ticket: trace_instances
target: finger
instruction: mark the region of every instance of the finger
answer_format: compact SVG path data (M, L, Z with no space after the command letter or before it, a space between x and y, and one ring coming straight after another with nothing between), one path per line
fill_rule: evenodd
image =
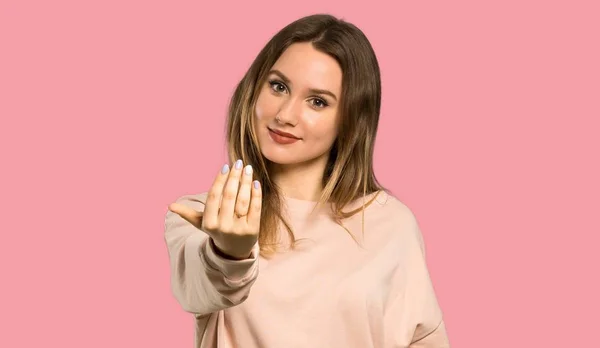
M185 205L178 203L171 203L169 206L169 210L177 214L190 223L196 227L200 228L202 223L202 219L203 213L195 210Z
M225 164L219 173L216 177L208 193L207 200L205 205L203 222L203 226L207 226L211 228L218 225L218 217L220 204L224 187L229 175L230 170L228 164Z
M219 213L219 224L227 224L233 222L233 217L235 204L238 193L239 183L243 165L241 160L237 160L234 167L231 171L228 178L223 191L223 195L221 203L221 209Z
M256 180L252 184L251 195L250 206L247 217L248 224L251 230L258 231L260 227L261 214L262 208L262 189L260 183Z
M248 212L251 196L252 175L253 171L251 165L247 165L244 169L243 173L241 177L240 189L239 190L235 207L235 213L243 218Z

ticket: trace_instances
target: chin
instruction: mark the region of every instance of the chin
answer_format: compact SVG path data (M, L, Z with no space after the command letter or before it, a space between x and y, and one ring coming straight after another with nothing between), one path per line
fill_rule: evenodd
M305 159L299 157L305 157L298 154L302 152L301 145L301 140L293 144L285 145L278 144L271 139L267 131L266 131L259 135L259 142L262 155L269 161L278 164L285 164L287 165L301 162Z
M275 164L282 165L294 165L315 163L327 160L328 154L327 152L323 153L318 152L316 153L306 151L306 149L299 147L295 149L287 148L280 148L275 144L268 144L261 148L262 155L269 161Z
M326 150L319 151L317 144L310 143L308 144L301 140L297 141L296 143L284 145L277 143L271 138L267 132L265 132L259 135L259 142L262 155L269 161L276 164L285 165L292 165L312 162L326 156Z
M273 144L269 144L266 146L262 147L261 152L264 157L271 162L278 164L287 165L299 163L304 162L306 159L298 157L295 153L295 151L287 151L283 149L279 149L273 148Z

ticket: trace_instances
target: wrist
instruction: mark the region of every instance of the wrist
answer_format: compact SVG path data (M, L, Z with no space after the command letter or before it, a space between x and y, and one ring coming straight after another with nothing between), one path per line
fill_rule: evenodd
M216 255L217 255L225 259L232 260L243 260L247 259L251 256L251 252L242 255L240 254L228 252L224 250L215 243L214 239L210 238L210 243Z

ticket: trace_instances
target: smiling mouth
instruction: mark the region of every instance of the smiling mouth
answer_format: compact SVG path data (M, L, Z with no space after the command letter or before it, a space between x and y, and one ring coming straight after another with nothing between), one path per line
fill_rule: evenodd
M270 130L269 131L280 136L289 138L298 140L301 139L297 137L292 134L276 130L266 127Z
M300 139L288 133L281 132L279 131L273 130L267 127L269 131L269 135L271 139L275 142L279 144L291 144L296 142Z

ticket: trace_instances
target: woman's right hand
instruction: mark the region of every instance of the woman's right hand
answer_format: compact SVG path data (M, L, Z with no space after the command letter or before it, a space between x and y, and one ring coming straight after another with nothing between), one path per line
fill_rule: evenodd
M248 164L244 169L242 161L238 160L232 169L226 164L214 181L212 186L208 193L204 211L200 212L178 203L173 203L169 206L169 210L179 215L186 220L209 235L218 251L226 257L233 259L245 259L249 257L254 246L258 239L262 206L262 191L258 181L253 181L252 167Z

